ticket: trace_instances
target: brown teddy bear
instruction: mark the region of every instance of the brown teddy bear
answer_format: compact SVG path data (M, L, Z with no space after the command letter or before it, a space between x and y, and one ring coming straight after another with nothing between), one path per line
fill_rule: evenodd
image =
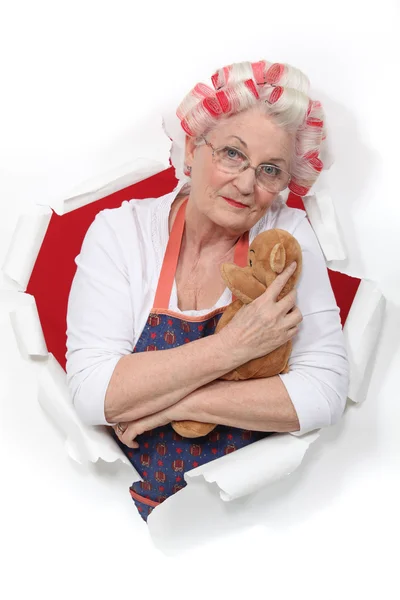
M259 297L282 271L294 261L298 264L296 269L278 296L278 301L294 288L300 276L302 264L302 254L300 245L294 237L285 230L277 229L271 229L258 235L250 246L248 254L248 266L241 268L234 264L226 263L221 266L221 273L224 280L236 299L231 304L227 306L214 332L217 333L230 322L240 308ZM293 344L289 341L283 345L267 355L250 361L221 377L225 380L241 380L270 377L288 371L288 362ZM176 421L171 423L174 430L182 436L192 438L204 436L214 429L217 425L190 421Z

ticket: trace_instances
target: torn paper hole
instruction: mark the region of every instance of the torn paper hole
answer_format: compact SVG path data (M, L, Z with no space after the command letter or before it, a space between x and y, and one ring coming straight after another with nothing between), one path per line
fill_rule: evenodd
M189 486L202 481L204 486L217 485L220 498L226 502L239 498L254 492L291 473L300 465L309 446L318 436L319 432L313 432L304 436L299 437L288 434L276 434L186 473L185 478ZM84 425L77 416L70 397L66 381L66 374L52 355L39 354L43 359L34 361L38 376L40 405L62 431L66 439L65 445L68 455L78 462L95 462L101 459L108 462L120 460L132 468L132 481L139 481L141 478L105 428ZM13 239L14 251L8 253L7 271L22 285L27 283L34 264L32 248L36 249L36 258L51 215L51 209L39 209L40 219L34 218L25 225L31 241L27 244L24 236L18 235ZM62 210L67 212L93 201L95 193L103 197L106 190L111 190L116 181L107 186L103 186L101 195L97 190L68 199ZM332 208L325 198L325 213L321 208L321 221L326 225L327 219L332 216ZM20 319L15 321L15 336L21 336L24 331L22 313ZM40 344L26 343L27 349L40 348ZM168 507L177 498L171 497L168 501ZM164 506L160 505L157 510L162 511ZM324 247L329 249L329 244Z
M383 325L386 305L386 301L374 282L362 280L355 297L344 327L344 333L348 355L350 371L350 383L348 397L354 402L362 402L366 396L372 371L372 365L374 361L379 338Z
M141 480L138 474L105 428L84 425L77 416L70 397L66 381L66 375L52 354L47 354L42 332L35 305L30 301L29 306L13 317L15 336L25 343L25 354L43 357L34 361L39 383L39 401L41 406L65 436L65 445L68 455L78 462L95 462L100 459L109 462L120 460L132 468L132 480ZM186 474L188 483L194 477L201 475L206 486L213 482L218 485L221 492L221 498L226 501L245 495L266 485L271 481L288 474L300 464L308 445L309 436L298 438L285 433L276 437L270 435L263 444L251 445L223 458L212 462ZM25 265L31 250L31 245L22 244L18 251L18 265ZM285 447L284 459L276 455ZM253 463L254 468L248 469L248 463ZM265 464L271 465L266 469Z

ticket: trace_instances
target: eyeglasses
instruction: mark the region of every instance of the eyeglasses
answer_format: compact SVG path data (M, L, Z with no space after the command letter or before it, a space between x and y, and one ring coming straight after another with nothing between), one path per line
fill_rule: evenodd
M229 174L238 174L251 167L255 171L256 181L260 187L272 193L278 193L284 190L289 185L291 178L290 174L274 164L265 163L255 167L252 166L248 157L241 151L234 147L226 146L216 148L202 136L206 145L212 149L212 153L213 161L220 171Z

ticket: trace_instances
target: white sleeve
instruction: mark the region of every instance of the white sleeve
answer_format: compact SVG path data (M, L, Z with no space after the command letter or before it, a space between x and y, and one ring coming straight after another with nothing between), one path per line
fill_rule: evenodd
M297 290L297 305L304 317L299 330L293 341L293 348L289 363L289 373L279 375L288 392L297 413L301 429L293 435L302 435L310 431L335 424L341 417L344 411L348 389L348 364L339 312L331 286L324 258L316 237L307 219L305 217L296 228L293 234L302 247L303 257L303 267Z
M104 412L104 401L107 388L116 364L123 355L133 353L134 323L129 280L127 270L115 232L105 218L103 210L96 218L87 231L80 253L76 259L77 269L72 285L69 297L67 315L67 381L75 408L82 421L91 425L107 424Z

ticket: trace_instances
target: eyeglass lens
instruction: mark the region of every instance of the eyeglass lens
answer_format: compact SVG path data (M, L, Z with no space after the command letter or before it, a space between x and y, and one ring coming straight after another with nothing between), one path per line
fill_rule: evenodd
M261 165L255 169L258 184L265 189L272 192L279 192L286 188L289 182L290 175L275 165L266 163ZM250 167L249 159L243 154L235 148L231 147L225 147L214 151L214 159L219 169L226 173L239 173Z

